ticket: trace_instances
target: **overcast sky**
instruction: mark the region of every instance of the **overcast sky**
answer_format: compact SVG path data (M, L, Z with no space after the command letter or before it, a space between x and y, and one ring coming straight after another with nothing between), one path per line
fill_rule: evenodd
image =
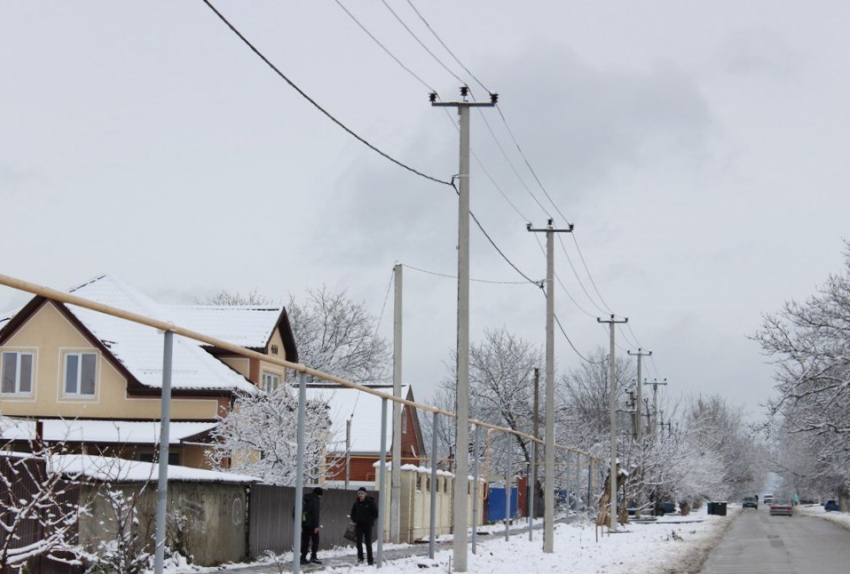
M772 388L771 369L749 336L784 300L804 298L842 265L843 239L848 236L850 103L850 5L841 1L583 2L571 1L411 0L430 26L475 77L498 94L507 126L495 109L473 112L472 209L509 259L534 280L545 277L545 258L525 222L543 227L550 213L559 227L570 221L594 283L588 277L572 237L564 235L556 253L556 270L576 304L560 288L555 291L557 312L576 348L584 355L609 342L595 318L612 312L629 318L630 330L618 331L618 353L641 346L654 352L645 376L669 379L671 394L718 393L756 417ZM0 190L5 242L0 273L63 289L108 272L165 302L190 301L220 289L261 292L281 302L322 285L347 292L379 316L395 262L450 275L456 274L457 199L452 189L409 173L377 155L328 120L267 67L200 1L102 2L1 2L0 12ZM409 166L445 181L458 172L456 116L427 102L431 87L447 102L458 98L459 75L483 99L485 91L440 45L406 0L386 0L440 62L425 51L380 0L340 0L365 28L424 83L400 67L332 0L257 2L222 0L214 4L299 87L360 136ZM428 400L455 343L456 281L407 269L405 273L405 381ZM545 301L531 285L473 283L471 290L473 341L487 328L504 328L543 346ZM507 282L522 280L473 227L472 277ZM555 350L559 369L574 368L582 361L558 333ZM26 301L25 296L0 287L0 310ZM392 337L392 304L389 300L379 330ZM524 162L526 158L558 208L554 209ZM519 156L508 127L526 154Z

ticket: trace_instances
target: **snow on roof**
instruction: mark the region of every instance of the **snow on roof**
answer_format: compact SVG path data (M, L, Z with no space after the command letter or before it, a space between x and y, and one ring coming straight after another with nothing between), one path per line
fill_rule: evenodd
M70 290L73 294L108 305L201 332L243 346L264 347L277 322L283 307L235 307L229 310L218 307L162 305L113 276L103 275ZM68 304L68 308L144 386L160 388L162 383L163 336L153 328ZM237 390L253 392L257 389L242 376L204 350L204 345L196 341L175 335L173 349L172 385L174 389L209 390Z
M361 453L380 453L382 399L374 395L349 388L335 388L307 386L307 400L320 400L329 405L333 436L342 444L334 450L344 451L345 445L346 420L351 419L351 451ZM390 452L392 437L392 402L388 402L387 409L386 448ZM372 387L391 396L393 391L391 386ZM407 398L409 386L404 384L401 389L401 398Z
M93 480L123 482L137 482L156 481L158 477L158 464L146 462L89 455L51 455L50 460L50 472L86 477ZM256 477L173 465L168 465L168 481L199 482L249 483L260 482Z
M161 425L159 421L81 420L43 419L43 440L50 442L133 444L159 444ZM20 440L25 441L35 440L36 421L1 417L0 422L0 437L4 441ZM211 430L217 426L217 422L171 422L169 429L169 444L177 445L187 438Z

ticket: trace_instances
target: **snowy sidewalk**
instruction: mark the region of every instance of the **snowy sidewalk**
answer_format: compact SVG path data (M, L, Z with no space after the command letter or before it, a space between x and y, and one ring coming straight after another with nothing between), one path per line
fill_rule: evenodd
M478 554L468 553L468 572L474 574L509 574L549 572L584 574L656 574L660 572L696 572L711 549L719 540L740 509L731 507L728 517L708 516L704 508L688 517L674 516L663 517L654 522L628 524L613 534L596 537L594 525L585 520L555 525L554 554L542 553L542 537L536 523L534 540L529 543L526 524L517 524L512 531L510 542L503 539L504 528L497 525L487 527L493 534L479 536ZM427 559L428 544L385 545L383 571L401 574L421 573L423 569L446 572L452 557L451 539L438 542L435 560ZM374 567L356 564L356 555L349 546L319 553L324 565L305 567L305 572L326 572L334 574L375 572ZM291 561L278 565L266 561L249 565L229 565L216 568L181 569L168 572L204 572L225 571L243 574L277 574L291 571Z

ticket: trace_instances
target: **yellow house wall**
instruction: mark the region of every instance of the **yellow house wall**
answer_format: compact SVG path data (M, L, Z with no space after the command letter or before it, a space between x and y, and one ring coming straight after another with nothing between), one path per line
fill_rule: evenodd
M220 360L227 365L246 378L250 379L250 359L243 357L222 357Z
M111 364L53 304L48 302L33 314L6 342L0 350L29 351L36 353L32 397L0 396L0 411L3 415L16 416L41 416L45 417L133 419L159 419L161 412L161 402L159 398L142 398L128 397L126 391L127 381ZM91 398L70 398L62 396L62 369L64 353L71 352L92 352L98 355L95 395ZM172 419L193 420L210 420L216 417L217 403L216 399L191 399L173 398L171 413Z

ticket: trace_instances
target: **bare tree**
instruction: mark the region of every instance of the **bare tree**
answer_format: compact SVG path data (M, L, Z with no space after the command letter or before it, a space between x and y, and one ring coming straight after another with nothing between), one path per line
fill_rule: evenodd
M27 569L29 562L40 557L46 557L54 561L80 565L80 558L85 554L78 542L77 531L79 517L87 508L79 502L79 481L75 478L56 471L52 467L57 447L33 443L33 453L19 453L5 452L0 455L0 538L0 571L21 571Z
M272 300L263 295L256 288L246 294L224 290L220 290L214 294L202 299L197 300L198 304L206 305L225 306L259 306L272 304Z
M368 312L364 303L351 300L345 292L333 293L324 287L317 290L308 290L305 302L300 303L291 297L288 308L289 316L301 362L313 368L362 384L370 384L386 382L389 370L389 347L385 339L376 335L376 318Z
M244 395L237 399L233 411L221 418L220 423L212 433L214 440L207 455L211 463L232 472L245 474L257 477L268 483L282 485L294 485L296 469L298 402L290 386L281 386L270 393L260 392L250 395ZM333 463L325 460L326 448L331 439L330 433L331 423L326 404L308 400L307 408L305 458L305 477L310 481L317 481Z
M846 506L850 492L850 464L846 455L850 448L850 326L850 244L845 243L845 266L841 274L831 275L823 286L805 302L789 301L779 312L764 316L762 327L753 338L760 343L764 352L775 359L776 370L775 374L777 395L769 404L771 415L783 418L776 428L787 434L805 435L809 449L816 454L817 474L809 478L823 484L832 484Z

